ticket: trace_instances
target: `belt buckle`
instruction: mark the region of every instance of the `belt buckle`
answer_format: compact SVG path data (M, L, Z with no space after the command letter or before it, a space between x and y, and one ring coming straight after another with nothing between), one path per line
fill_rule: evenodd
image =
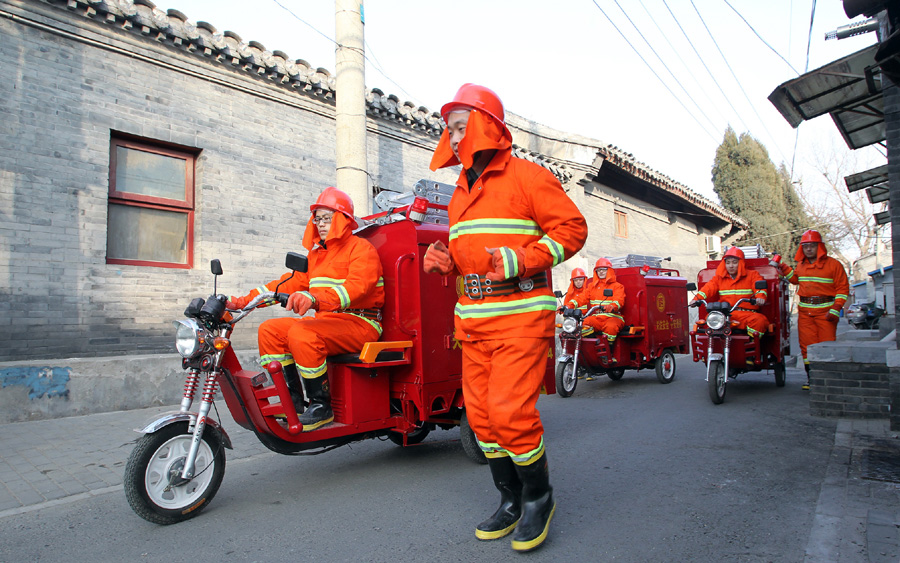
M464 289L467 296L473 300L483 299L482 288L478 274L468 274L464 276Z
M531 278L520 278L518 282L518 287L520 291L525 292L530 292L534 287L534 280Z
M381 322L383 317L382 316L382 311L383 310L379 309L377 311L375 320L378 322Z

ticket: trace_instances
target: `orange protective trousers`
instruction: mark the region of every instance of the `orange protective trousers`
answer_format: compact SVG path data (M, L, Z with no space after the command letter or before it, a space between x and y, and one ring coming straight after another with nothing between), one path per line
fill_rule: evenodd
M761 313L753 311L745 311L737 310L732 315L732 319L739 323L738 329L752 329L750 333L752 337L754 331L760 335L767 332L769 324L767 317Z
M518 337L506 339L481 340L473 342L462 342L462 381L468 421L487 457L510 456L513 461L525 465L539 458L543 448L543 428L536 405L547 366L550 339Z
M269 356L283 364L296 363L301 375L308 378L324 375L326 371L325 364L327 356L360 351L365 342L378 340L380 336L376 328L364 320L351 314L318 312L315 317L287 317L270 319L262 323L258 332L259 349L261 357Z
M806 308L801 305L798 308L798 328L799 342L804 363L808 365L807 352L808 346L821 342L834 341L836 338L837 323L829 320L829 309L825 308Z
M624 320L613 316L605 316L601 314L596 314L588 317L584 320L583 325L603 333L612 338L609 340L614 340L624 325Z

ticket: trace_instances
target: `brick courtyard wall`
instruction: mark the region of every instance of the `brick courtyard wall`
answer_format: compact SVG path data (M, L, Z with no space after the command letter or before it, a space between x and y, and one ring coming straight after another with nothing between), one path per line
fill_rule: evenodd
M881 419L889 418L891 412L891 397L890 370L885 364L846 362L811 362L810 391L810 414L815 416L868 419L872 418Z

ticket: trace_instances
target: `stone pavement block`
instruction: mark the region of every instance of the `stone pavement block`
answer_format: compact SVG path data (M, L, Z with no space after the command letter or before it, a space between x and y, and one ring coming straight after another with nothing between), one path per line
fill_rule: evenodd
M869 510L866 525L867 549L869 563L894 563L900 559L900 532L898 532L898 523L900 523L900 514L885 510Z
M17 498L22 506L26 506L33 505L41 503L45 500L42 495L33 490L23 490L15 493L16 498Z

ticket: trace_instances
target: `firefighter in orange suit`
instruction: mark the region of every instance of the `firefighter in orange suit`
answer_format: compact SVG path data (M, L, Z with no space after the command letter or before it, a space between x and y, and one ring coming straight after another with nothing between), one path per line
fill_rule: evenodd
M262 323L257 334L262 366L272 361L280 362L297 411L304 431L313 430L333 421L326 365L326 356L360 351L365 342L378 340L382 332L380 320L384 299L382 268L377 252L371 243L351 234L356 225L352 200L347 194L333 187L327 187L310 207L311 213L301 244L308 250L308 273L297 272L278 291L291 294L286 307L301 317L287 317L271 319ZM242 308L261 292L274 291L279 282L291 276L287 272L278 280L272 281L240 298L232 297L228 305L230 309ZM306 390L309 406L304 412L298 372ZM302 316L314 309L315 316Z
M755 283L763 280L762 276L755 270L747 268L744 261L745 255L739 247L731 247L725 253L717 268L713 277L697 293L693 300L702 299L708 301L725 301L734 306L741 298L755 298L756 304L752 305L748 302L744 302L731 316L732 320L739 323L737 328L745 330L751 338L759 338L768 330L769 320L758 310L765 304L767 297L767 291L763 289L756 290Z
M563 302L565 307L581 309L584 314L587 310L587 304L579 306L579 299L589 291L590 285L586 283L586 272L581 268L574 268L570 277L571 281Z
M595 264L594 273L589 292L578 301L579 306L600 306L599 311L585 319L583 325L595 332L601 332L608 339L610 346L614 342L618 333L624 325L624 320L620 312L625 303L625 291L624 286L616 281L616 276L610 260L601 257ZM608 289L612 291L612 296L605 296L604 291Z
M808 230L802 234L800 245L795 255L796 267L792 269L786 264L773 263L792 284L798 284L798 330L800 347L807 375L807 382L803 389L809 389L809 365L807 354L808 346L819 342L834 341L841 310L849 296L849 284L846 271L839 261L827 255L827 251L820 234L814 230Z
M544 446L542 424L536 406L554 334L556 303L548 283L547 271L580 251L587 236L587 222L551 172L539 165L511 156L512 136L505 123L502 103L494 92L481 86L466 83L440 112L447 124L430 163L433 170L462 163L463 167L448 209L450 226L449 247L436 243L427 249L423 262L424 271L460 275L461 295L455 309L455 336L462 344L463 360L462 375L467 417L488 462L502 502L494 514L476 527L476 538L483 540L499 539L515 531L511 548L525 552L543 544L555 508Z

